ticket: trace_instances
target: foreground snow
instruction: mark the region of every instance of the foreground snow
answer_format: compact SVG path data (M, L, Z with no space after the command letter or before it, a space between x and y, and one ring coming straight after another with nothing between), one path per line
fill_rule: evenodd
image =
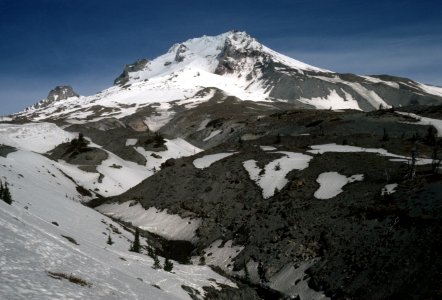
M219 286L216 282L232 285L232 283L212 271L207 267L175 264L174 273L151 269L153 262L150 257L128 251L133 234L100 213L81 204L83 198L76 190L76 184L65 176L59 169L56 163L39 154L21 150L0 158L0 178L8 182L14 201L11 207L0 200L0 287L0 299L143 299L191 299L181 286L185 285L195 288L204 293L202 286ZM79 277L90 283L90 287L80 286L63 279L59 280L48 276L48 272L60 272ZM105 244L109 233L114 241L112 246ZM62 236L72 238L77 244L72 243Z

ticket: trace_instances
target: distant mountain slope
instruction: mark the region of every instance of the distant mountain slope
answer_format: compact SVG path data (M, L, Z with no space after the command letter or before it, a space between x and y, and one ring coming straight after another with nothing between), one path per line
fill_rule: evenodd
M152 60L142 59L126 66L122 74L115 79L114 86L90 96L79 96L69 86L57 87L51 91L47 98L15 116L34 120L53 119L69 119L73 122L84 120L95 120L106 117L122 118L140 111L145 111L160 103L163 111L168 113L171 101L185 101L190 104L200 90L205 88L214 87L229 95L242 100L263 101L282 101L298 105L302 104L312 108L325 109L354 109L368 111L383 107L416 104L434 105L442 103L442 88L422 84L408 79L385 75L379 76L361 76L350 74L341 74L311 66L276 52L263 45L245 32L230 31L216 36L204 36L173 45L168 52Z

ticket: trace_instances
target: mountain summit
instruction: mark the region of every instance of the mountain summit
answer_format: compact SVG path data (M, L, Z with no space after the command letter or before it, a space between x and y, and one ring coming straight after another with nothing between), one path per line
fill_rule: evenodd
M231 31L215 36L204 36L173 45L166 53L152 60L142 59L125 66L123 72L114 82L113 86L95 95L82 97L66 87L60 87L54 95L34 106L29 110L18 115L32 119L60 119L107 117L120 118L134 113L140 108L156 103L169 103L173 101L187 101L205 88L216 88L225 94L243 100L275 102L282 101L300 107L318 109L351 109L369 111L385 107L415 104L433 105L442 103L442 88L425 85L405 78L384 75L378 76L362 76L351 74L341 74L309 65L286 56L270 49L245 32ZM56 114L47 109L56 101L58 109Z

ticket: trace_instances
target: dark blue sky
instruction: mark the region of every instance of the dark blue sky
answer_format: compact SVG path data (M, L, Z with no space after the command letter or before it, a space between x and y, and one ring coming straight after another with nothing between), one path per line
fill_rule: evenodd
M414 0L326 0L198 1L178 1L48 0L0 0L0 115L15 112L47 96L48 91L56 85L69 84L80 94L89 95L110 86L126 64L143 57L152 59L168 50L173 43L204 35L215 35L232 29L245 30L270 48L310 64L335 71L363 74L389 74L408 77L423 82L442 86L442 1Z

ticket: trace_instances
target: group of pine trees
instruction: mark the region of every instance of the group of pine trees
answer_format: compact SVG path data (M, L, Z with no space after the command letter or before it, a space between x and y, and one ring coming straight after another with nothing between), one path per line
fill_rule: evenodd
M137 253L141 253L140 234L139 230L137 227L134 234L134 240L131 245L129 251L135 252ZM162 268L157 254L154 248L150 246L148 246L148 256L152 257L154 261L153 269L160 269ZM173 268L173 264L166 256L163 268L166 271L171 272ZM109 238L108 240L108 245L109 243Z
M0 199L2 199L2 200L10 205L12 204L12 198L11 194L9 190L8 183L5 181L4 185L2 181L0 181Z

